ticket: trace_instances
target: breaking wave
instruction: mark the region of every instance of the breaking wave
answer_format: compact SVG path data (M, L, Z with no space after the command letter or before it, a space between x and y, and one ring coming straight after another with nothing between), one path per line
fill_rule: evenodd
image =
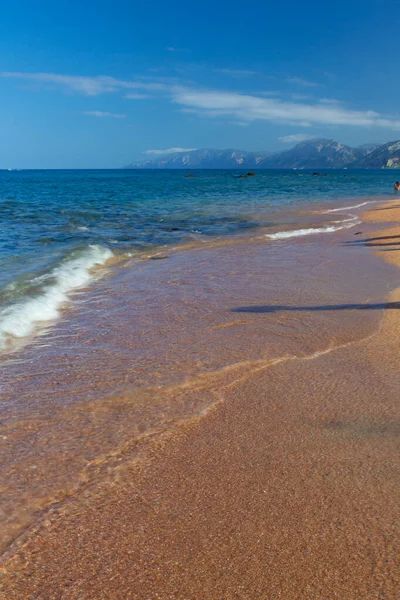
M70 300L69 295L76 290L87 285L94 279L93 270L96 266L104 265L113 255L110 249L97 245L91 245L78 255L71 256L48 273L32 279L30 283L30 290L36 290L32 293L24 295L0 311L0 349L4 350L12 347L13 342L32 335L36 329L41 327L58 318L61 307Z
M353 227L361 222L357 217L352 217L352 218L337 222L334 224L323 227L312 228L302 229L287 231L283 231L265 235L270 239L275 240L284 239L302 236L306 236L315 234L326 233L330 233L349 228Z
M356 205L343 207L331 209L324 211L324 213L341 212L346 212L347 210L356 209L369 204L374 203L376 203L373 201L366 201Z

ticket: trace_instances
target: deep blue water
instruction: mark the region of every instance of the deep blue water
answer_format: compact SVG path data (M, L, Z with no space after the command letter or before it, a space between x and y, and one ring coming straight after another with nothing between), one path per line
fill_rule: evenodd
M1 331L2 310L7 309L6 320L10 322L9 306L25 295L37 295L52 285L63 293L86 283L85 275L93 265L103 262L113 253L133 252L155 246L181 243L196 237L230 235L261 226L268 226L270 215L278 210L316 202L342 202L346 199L393 195L392 187L396 176L393 171L354 170L322 171L317 178L311 171L258 171L255 177L244 179L236 178L240 171L194 171L195 178L186 178L187 171L72 170L56 171L23 171L0 171L0 337Z

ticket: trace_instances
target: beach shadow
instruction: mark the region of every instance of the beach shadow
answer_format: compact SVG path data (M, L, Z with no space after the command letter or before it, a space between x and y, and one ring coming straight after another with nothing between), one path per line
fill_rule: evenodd
M390 437L394 437L396 438L400 436L400 422L376 423L351 422L332 420L325 424L325 429L336 432L364 437L379 436Z
M372 210L376 211L382 211L394 209L399 209L400 207L400 205L393 205L395 206L391 206L384 208L386 207L380 208L376 208Z
M364 242L363 246L370 247L385 247L389 246L391 247L400 245L400 241L398 242L378 243L368 242ZM349 246L358 246L362 244L360 244L356 242L347 242L348 247Z
M363 238L359 240L350 241L344 242L347 244L356 243L371 242L384 240L395 239L400 239L400 235L392 235L388 236L382 236L366 238Z
M363 245L367 247L385 247L389 246L391 247L396 246L400 246L400 235L392 235L390 236L381 236L377 237L365 238L354 240L350 240L345 242L345 246L358 246ZM382 240L393 240L387 242Z
M334 305L300 306L278 305L262 305L237 307L230 310L231 312L238 313L261 313L259 314L282 312L316 312L329 311L352 310L372 310L395 309L400 309L400 302L382 302L384 303L366 304L342 304Z

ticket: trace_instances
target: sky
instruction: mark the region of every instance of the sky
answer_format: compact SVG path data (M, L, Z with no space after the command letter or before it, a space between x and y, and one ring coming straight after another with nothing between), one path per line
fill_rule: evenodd
M3 6L0 22L0 168L118 168L132 162L161 156L170 149L221 148L276 151L289 148L300 141L317 137L333 138L350 146L400 140L400 89L399 62L400 0L338 0L334 2L286 0L255 0L251 3L204 0L200 3L173 0L47 1L20 0Z

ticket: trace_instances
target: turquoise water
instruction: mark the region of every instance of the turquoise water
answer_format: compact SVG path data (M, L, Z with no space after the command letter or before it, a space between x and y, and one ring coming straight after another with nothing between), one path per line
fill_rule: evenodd
M18 275L40 269L73 251L93 243L103 245L117 251L186 241L194 234L206 236L233 234L242 230L268 224L268 209L313 202L330 201L340 198L391 195L394 174L387 171L330 171L327 176L313 177L310 171L260 171L255 178L237 179L232 171L196 171L194 179L187 179L183 171L114 171L0 171L0 223L2 233L0 243L0 288ZM263 212L266 218L258 219Z
M393 171L321 171L318 177L310 171L258 171L255 177L240 180L237 176L241 171L194 171L195 178L187 178L185 171L165 171L83 170L79 171L0 171L0 337L14 336L22 337L30 333L32 322L41 320L46 305L45 319L55 318L69 291L89 284L92 267L103 264L113 255L132 254L151 248L218 236L233 235L257 228L277 225L270 215L288 208L301 208L302 204L328 202L345 205L347 199L392 196Z

